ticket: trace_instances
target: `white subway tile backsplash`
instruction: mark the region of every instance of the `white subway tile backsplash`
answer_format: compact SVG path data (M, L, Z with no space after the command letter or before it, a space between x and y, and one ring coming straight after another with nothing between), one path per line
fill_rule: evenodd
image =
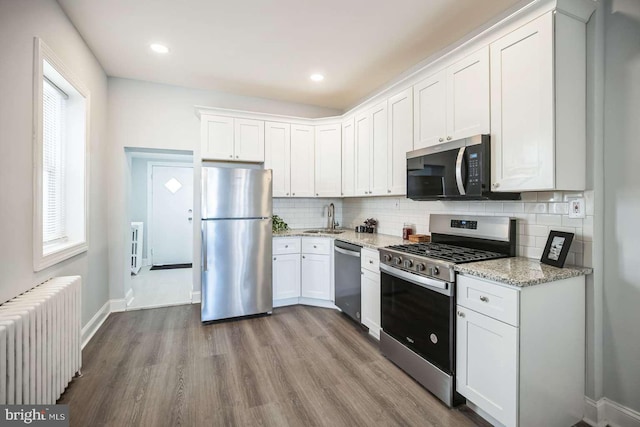
M569 218L568 215L566 216L562 216L562 224L563 226L574 227L582 227L583 225L583 220L578 218Z
M524 212L524 203L520 202L504 202L503 205L503 211L509 213L520 213Z
M536 223L542 225L556 226L560 226L562 223L562 217L559 215L542 214L538 214L537 216L536 214Z
M334 203L337 222L342 225L343 221L343 199L319 199L313 198L309 199L287 198L273 198L273 213L280 216L286 222L290 228L325 228L328 224L327 209L330 203Z
M525 206L525 212L530 213L543 214L547 212L547 204L545 203L526 203Z
M549 203L548 206L548 212L551 214L564 215L562 214L567 215L569 212L568 203Z

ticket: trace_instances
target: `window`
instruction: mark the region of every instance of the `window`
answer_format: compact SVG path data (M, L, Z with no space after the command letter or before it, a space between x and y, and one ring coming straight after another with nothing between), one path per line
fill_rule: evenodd
M34 270L38 271L85 251L88 247L87 230L87 153L89 101L89 93L80 82L54 54L41 39L35 38L36 57L34 75L34 142L35 158L34 178L35 182L34 207Z

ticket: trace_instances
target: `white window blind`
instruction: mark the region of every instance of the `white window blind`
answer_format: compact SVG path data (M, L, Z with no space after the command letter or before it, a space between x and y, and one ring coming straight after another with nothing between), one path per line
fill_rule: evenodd
M65 227L64 155L65 113L66 95L59 89L53 85L45 78L43 82L43 206L43 243L49 243L66 238Z

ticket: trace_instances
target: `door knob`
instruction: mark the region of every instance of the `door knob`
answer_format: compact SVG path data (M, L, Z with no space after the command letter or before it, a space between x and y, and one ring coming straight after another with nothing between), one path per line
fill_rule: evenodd
M443 142L445 140L443 138L439 138L439 142Z
M488 302L489 301L488 297L484 296L480 296L480 300L484 302Z
M464 318L465 316L464 312L458 311L457 313L459 317L460 317Z
M449 136L448 135L447 140L451 140L452 138L453 137Z

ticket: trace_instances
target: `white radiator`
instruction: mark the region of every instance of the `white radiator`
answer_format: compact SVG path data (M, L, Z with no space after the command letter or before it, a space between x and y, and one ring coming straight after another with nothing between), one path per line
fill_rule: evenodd
M130 267L132 273L136 274L140 271L142 264L143 236L143 222L131 222L131 263Z
M5 303L0 306L0 404L54 404L77 372L81 370L81 278L76 276L54 278Z

